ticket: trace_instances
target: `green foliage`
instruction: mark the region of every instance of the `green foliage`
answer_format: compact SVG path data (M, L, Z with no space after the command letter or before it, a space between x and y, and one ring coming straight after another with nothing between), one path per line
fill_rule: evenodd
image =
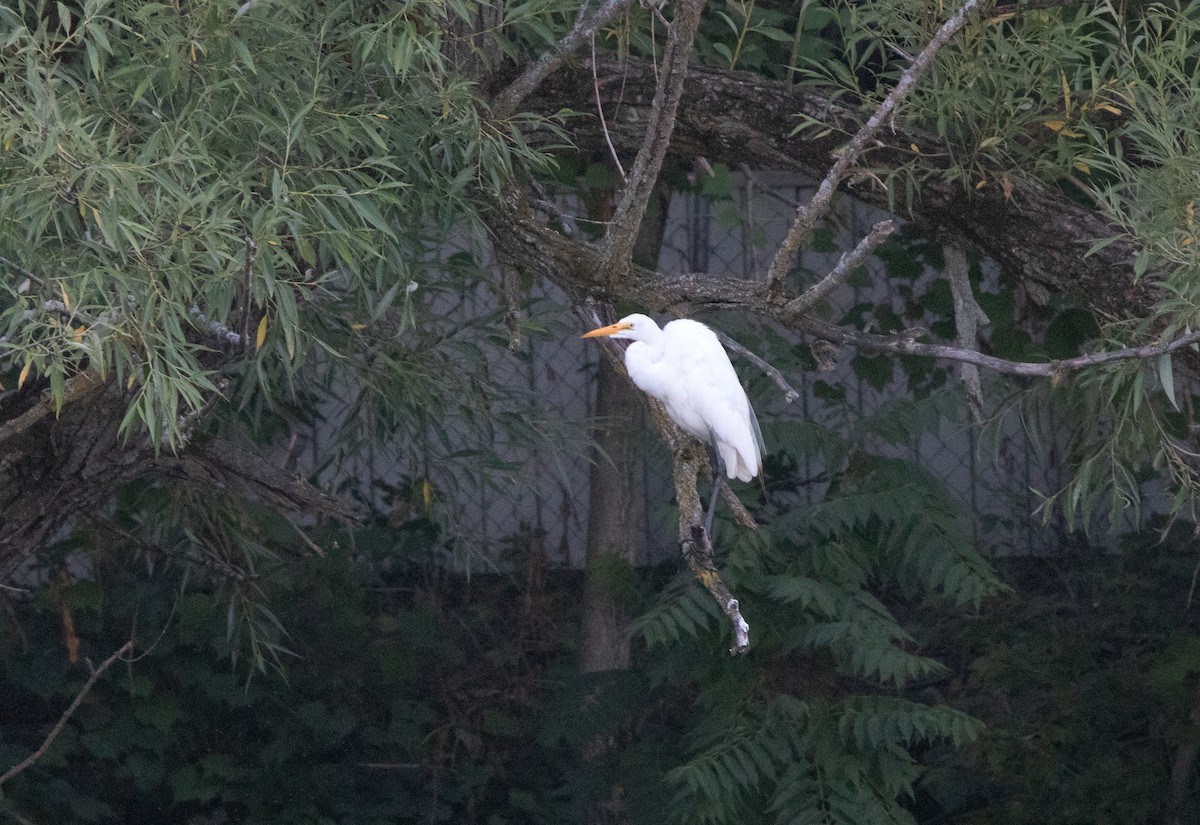
M220 371L237 382L228 394L277 400L294 391L299 372L316 357L347 355L342 344L351 325L384 335L413 326L412 289L441 277L440 263L427 249L475 211L467 192L496 189L522 167L546 165L519 134L480 121L473 87L446 58L437 33L478 11L474 3L412 4L394 9L363 2L261 6L240 17L228 3L167 4L87 0L80 6L23 0L0 8L4 21L0 69L5 115L0 124L0 261L6 273L0 299L0 368L25 380L44 377L61 405L66 379L85 369L116 377L133 391L125 426L172 447L180 442L181 420L212 402ZM222 367L202 314L242 335L243 359ZM533 4L513 9L514 22L502 21L495 38L523 37L543 25Z
M959 514L938 484L880 449L912 438L948 410L941 395L926 407L893 407L836 437L811 422L776 422L778 443L794 445L773 457L761 532L736 534L722 566L755 630L749 657L728 657L725 619L691 577L677 574L664 587L628 569L619 577L623 600L647 610L638 627L648 644L627 673L577 675L573 637L579 602L574 575L516 587L503 576L454 577L436 563L450 537L414 502L401 528L377 521L351 534L317 533L328 557L259 563L245 581L187 556L165 531L160 552L97 553L93 580L41 591L37 602L19 603L3 634L2 706L39 710L4 722L8 757L15 761L30 751L79 683L58 644L64 607L70 610L86 655L100 656L134 627L143 657L99 685L48 756L6 788L6 810L25 817L138 823L196 816L243 822L562 822L621 786L632 822L909 822L925 749L964 746L980 737L980 725L958 709L926 702L923 690L946 679L946 668L922 653L925 632L904 614L928 603L970 604L998 587L961 531ZM792 470L800 457L818 458L830 468L829 492L816 507L798 507ZM238 624L252 625L279 649L278 670L252 677L255 638ZM123 498L130 517L169 503L169 495L154 486ZM295 540L265 529L259 539L276 560L286 559ZM231 612L231 587L255 596ZM620 747L595 754L594 742L610 739ZM276 606L276 615L256 610L259 602Z
M966 187L997 186L1003 178L1035 177L1053 182L1070 175L1090 173L1081 131L1122 112L1113 104L1124 80L1117 72L1125 20L1116 18L1112 7L1101 4L1026 10L979 19L938 51L930 68L906 100L901 115L911 127L933 131L946 141L941 175ZM863 106L876 105L951 13L953 7L903 0L871 3L837 2L838 35L846 51L846 61L807 61L803 73L805 82L819 86L841 99ZM916 164L889 171L889 188L895 193L912 193L920 188Z
M1013 559L1000 566L1019 594L991 601L979 617L964 623L955 617L940 636L946 651L967 652L962 679L949 684L949 699L988 723L975 747L956 754L946 750L928 755L933 766L920 783L931 813L968 825L1001 821L1015 825L1067 825L1071 823L1160 823L1169 795L1168 776L1184 742L1196 742L1195 708L1198 667L1194 608L1186 610L1187 587L1195 562L1190 523L1168 533L1129 536L1121 554L1101 554L1083 546L1048 559ZM1176 813L1182 822L1194 820L1200 805L1195 789L1185 790Z
M514 608L521 600L501 582L484 598L463 602L454 595L457 582L435 583L416 558L397 557L408 531L378 526L390 543L351 551L343 535L326 558L297 563L258 580L274 603L286 605L279 616L301 656L285 660L286 679L274 673L246 681L243 667L231 666L226 624L227 597L197 574L183 582L173 566L148 579L138 559L110 560L101 569L104 599L84 596L98 589L84 581L67 591L42 590L38 602L18 603L0 633L5 740L0 749L5 768L33 750L85 677L82 665L69 666L60 642L63 610L70 609L86 656L103 657L133 628L139 641L138 656L128 667L118 665L96 686L47 756L4 788L3 810L9 815L48 821L149 823L206 817L211 821L291 823L326 822L559 822L562 808L553 793L557 773L521 730L522 695L538 689L544 664L508 628L533 617ZM558 656L566 650L563 638L546 638ZM543 592L544 607L568 597Z

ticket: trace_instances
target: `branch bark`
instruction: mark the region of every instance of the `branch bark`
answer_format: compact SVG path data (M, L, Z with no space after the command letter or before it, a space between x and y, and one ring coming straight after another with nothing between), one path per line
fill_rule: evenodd
M711 541L703 528L703 511L697 490L697 479L701 465L690 449L690 444L676 443L674 453L674 475L677 500L680 512L679 533L683 556L693 573L707 589L730 620L734 639L729 653L736 655L749 651L749 626L741 614L739 602L721 578L715 566Z
M876 223L872 229L856 246L851 252L843 255L836 266L817 283L809 287L798 297L788 303L787 309L797 315L803 315L840 286L855 269L864 264L866 260L883 241L894 232L895 225L893 220L886 220Z
M793 296L768 294L768 284L713 277L702 272L668 276L632 265L618 286L599 276L600 252L585 242L567 239L536 221L518 191L509 194L504 205L488 214L495 248L502 260L537 274L559 285L574 301L617 300L634 303L654 311L688 309L735 309L777 322L782 326L830 342L881 352L923 356L975 365L1001 373L1024 377L1053 378L1069 372L1122 360L1147 359L1180 351L1200 342L1200 331L1174 339L1047 362L1016 362L948 344L918 342L914 337L881 335L856 331L789 309Z
M200 490L206 495L224 494L236 499L257 498L285 510L347 520L355 518L352 510L337 497L319 490L300 477L274 467L263 458L224 440L199 441L178 455L159 450L145 437L122 437L119 427L127 409L128 397L114 380L85 385L89 373L78 376L80 390L53 416L48 401L42 399L0 431L0 582L6 581L55 534L75 517L101 509L123 485L142 477L165 477Z

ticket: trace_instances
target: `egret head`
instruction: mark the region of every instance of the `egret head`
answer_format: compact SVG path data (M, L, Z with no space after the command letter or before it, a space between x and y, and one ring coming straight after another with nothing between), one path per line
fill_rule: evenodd
M649 340L657 336L661 331L655 321L645 315L636 313L625 317L614 324L593 330L581 336L583 338L589 338L606 336L614 338L641 341Z

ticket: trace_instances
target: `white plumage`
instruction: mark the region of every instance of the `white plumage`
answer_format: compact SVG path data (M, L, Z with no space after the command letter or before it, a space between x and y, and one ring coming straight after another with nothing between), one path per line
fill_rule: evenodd
M725 466L728 477L749 481L761 472L763 445L756 416L723 347L714 332L702 323L684 319L671 321L662 329L650 318L641 314L632 314L609 326L594 330L581 337L607 336L633 340L624 355L626 368L635 385L662 403L671 419L684 430L702 440L713 444Z

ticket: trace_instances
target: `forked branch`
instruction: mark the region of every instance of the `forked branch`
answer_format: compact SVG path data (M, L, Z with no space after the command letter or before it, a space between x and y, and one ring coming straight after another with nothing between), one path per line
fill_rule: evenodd
M680 0L674 4L675 17L670 26L667 46L643 140L608 229L604 244L604 272L613 273L623 271L630 262L638 233L667 151L688 70L688 64L705 0Z

